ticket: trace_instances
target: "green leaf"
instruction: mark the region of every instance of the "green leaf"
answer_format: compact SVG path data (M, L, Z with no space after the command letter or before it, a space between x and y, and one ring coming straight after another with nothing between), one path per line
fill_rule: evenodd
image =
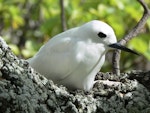
M15 55L19 55L20 53L20 51L17 45L11 44L9 44L9 46Z
M150 34L144 34L142 35L141 35L137 37L136 37L132 40L129 42L129 47L135 49L136 50L143 55L149 60L150 60L150 43L149 36Z

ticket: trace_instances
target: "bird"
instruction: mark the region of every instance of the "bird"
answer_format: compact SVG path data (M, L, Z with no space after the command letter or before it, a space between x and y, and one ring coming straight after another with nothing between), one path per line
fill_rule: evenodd
M120 45L117 41L117 39L114 31L112 27L106 23L102 21L98 20L92 20L82 25L65 31L57 35L52 38L40 48L38 52L32 57L28 59L29 65L38 72L46 77L47 79L51 79L55 84L66 86L67 88L72 90L79 89L86 91L90 91L95 83L94 79L96 75L100 70L105 61L105 55L109 50L118 49L133 53L134 54L138 54L138 53L124 46Z

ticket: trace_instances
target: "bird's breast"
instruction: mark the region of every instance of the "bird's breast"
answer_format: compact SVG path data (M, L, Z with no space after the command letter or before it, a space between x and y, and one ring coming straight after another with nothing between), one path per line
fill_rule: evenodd
M77 57L77 59L82 61L85 62L92 64L90 63L94 62L98 62L96 61L105 53L105 49L102 45L98 44L89 44L79 43L77 47L78 47L76 51L77 55L76 53Z
M104 56L105 50L105 49L102 45L98 44L89 44L80 42L77 47L78 47L76 51L76 58L79 63L80 61L80 65L83 65L86 72L88 72L92 70L96 65L98 65L99 62L103 62L101 61L103 54Z

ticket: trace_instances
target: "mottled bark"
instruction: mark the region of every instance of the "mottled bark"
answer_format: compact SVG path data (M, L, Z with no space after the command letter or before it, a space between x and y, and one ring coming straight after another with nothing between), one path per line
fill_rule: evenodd
M11 51L5 42L1 37L0 39L0 112L3 113L150 113L150 72L134 71L127 73L123 73L118 76L114 75L110 73L98 73L96 79L101 81L96 83L93 89L89 92L85 92L80 90L72 91L67 90L65 87L56 85L50 80L48 80L41 75L34 71L28 64L28 62L22 59L18 59Z

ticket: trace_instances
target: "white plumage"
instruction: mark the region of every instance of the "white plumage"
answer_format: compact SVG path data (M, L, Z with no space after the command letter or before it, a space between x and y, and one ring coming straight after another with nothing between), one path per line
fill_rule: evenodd
M115 34L112 28L107 24L101 21L95 20L93 20L79 27L73 28L57 35L50 39L46 44L42 46L35 56L29 59L28 61L31 66L37 71L43 75L47 78L52 80L57 84L61 84L71 89L83 89L87 91L88 91L93 87L95 76L99 71L104 63L105 59L105 53L111 48L108 46L117 42Z

